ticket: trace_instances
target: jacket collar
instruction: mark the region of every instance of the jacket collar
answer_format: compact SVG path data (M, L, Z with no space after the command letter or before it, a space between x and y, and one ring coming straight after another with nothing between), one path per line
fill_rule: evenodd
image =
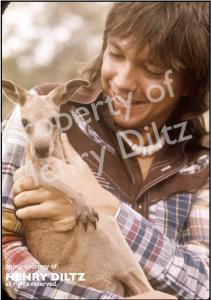
M95 84L87 86L82 86L70 97L70 101L73 102L81 104L90 104L96 101L101 93L102 93L102 89L101 84L99 79Z
M140 198L143 193L151 187L176 173L185 166L187 162L187 158L184 151L184 143L178 143L173 146L165 145L164 148L157 152L151 166L148 174L146 178L143 183L142 187L140 189L137 198Z
M148 174L145 180L141 180L141 186L139 189L138 198L148 189L164 179L169 177L185 166L187 162L187 158L185 154L184 148L186 143L178 143L172 146L166 144L163 149L156 153L155 158L152 164ZM100 80L91 86L81 86L71 97L70 101L75 102L81 104L90 104L96 101L103 93L101 85ZM114 131L118 130L117 126L113 122L107 105L105 106L99 107L99 111L104 120L109 127ZM130 168L131 163L126 162L126 166L132 177L134 177ZM139 165L133 162L133 166L136 166L140 173ZM141 175L137 176L141 179ZM173 151L174 155L171 155Z

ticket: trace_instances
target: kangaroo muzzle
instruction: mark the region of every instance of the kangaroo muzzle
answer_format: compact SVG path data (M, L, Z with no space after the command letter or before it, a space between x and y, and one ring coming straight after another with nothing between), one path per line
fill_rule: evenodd
M44 158L48 157L50 152L49 149L49 145L44 145L40 146L35 146L35 152L36 156L40 158Z

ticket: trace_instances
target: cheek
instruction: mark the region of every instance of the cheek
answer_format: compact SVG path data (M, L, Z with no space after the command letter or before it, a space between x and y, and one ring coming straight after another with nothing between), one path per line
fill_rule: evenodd
M163 82L164 81L158 80L147 80L145 83L145 94L148 100L153 103L157 103L163 100L166 96L167 91L165 86Z
M110 67L108 63L107 64L106 60L103 60L103 62L101 70L101 74L102 80L106 80L110 77L112 76Z
M150 102L153 103L158 103L162 102L170 105L171 107L171 103L174 107L173 103L178 102L181 96L181 84L176 81L177 80L171 79L174 81L165 82L165 78L161 80L157 80L149 81L145 84L145 94ZM172 103L169 102L172 101Z
M109 80L111 80L115 75L115 70L114 66L111 61L106 54L106 52L103 57L103 63L101 69L101 75L102 87L104 87L108 85L109 84Z

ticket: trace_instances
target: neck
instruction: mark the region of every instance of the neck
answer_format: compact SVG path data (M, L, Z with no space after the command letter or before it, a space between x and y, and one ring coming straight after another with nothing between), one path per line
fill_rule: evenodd
M64 160L64 156L61 143L60 137L58 132L56 132L55 142L54 147L54 151L53 155L60 159Z
M139 138L136 136L131 134L130 136L128 133L128 138L135 144L139 145L140 144L144 146L146 146L157 143L158 142L160 137L160 133L157 127L154 122L154 124L150 127L146 126L147 128L143 129L145 128L138 129L137 132L139 134L140 138ZM146 129L148 130L145 130Z

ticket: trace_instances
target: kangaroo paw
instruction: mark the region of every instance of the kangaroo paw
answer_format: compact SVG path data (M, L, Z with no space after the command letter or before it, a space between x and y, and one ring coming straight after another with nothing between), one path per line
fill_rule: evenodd
M94 227L96 230L96 224L99 219L98 213L92 208L90 208L87 206L85 206L85 207L77 209L75 218L76 224L81 223L83 224L85 231L87 231L88 225L91 223Z

